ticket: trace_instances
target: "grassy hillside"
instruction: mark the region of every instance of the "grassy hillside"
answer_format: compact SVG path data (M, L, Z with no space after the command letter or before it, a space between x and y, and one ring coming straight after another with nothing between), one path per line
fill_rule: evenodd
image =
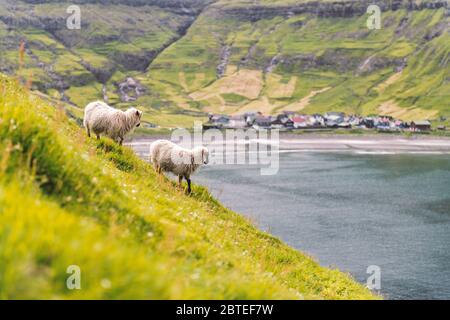
M33 88L70 103L81 110L90 100L103 99L118 107L139 106L147 111L144 120L164 127L191 126L194 119L204 120L207 112L237 113L258 110L268 113L290 110L308 113L338 111L350 113L391 115L404 120L450 118L450 54L449 9L443 0L388 1L382 0L375 1L382 8L381 30L369 30L366 25L367 19L366 9L373 1L363 0L318 1L302 0L253 1L241 0L200 1L120 0L108 1L86 0L80 6L82 13L82 30L68 30L65 26L67 2L55 1L28 1L0 0L0 72L21 75L24 80L30 80ZM24 62L19 63L17 49L22 40L25 44ZM121 87L130 76L135 80L140 91L132 86Z
M86 1L79 5L81 10L81 30L70 30L66 28L67 8L73 2L55 1L41 1L37 4L33 1L0 0L0 72L19 75L26 81L30 81L33 89L39 90L55 98L64 100L82 109L88 102L99 99L105 100L118 107L127 107L135 102L126 100L123 93L134 97L133 88L126 88L122 94L119 90L119 85L131 77L144 72L153 59L166 47L181 37L194 20L199 11L208 1L188 1L185 9L181 10L178 1ZM184 110L158 99L158 93L147 87L141 92L147 99L139 102L150 113L162 114L159 110L161 106L165 106L165 112L172 115ZM22 62L18 58L18 48L22 42L26 45ZM184 118L196 116L188 114ZM165 122L159 125L166 126Z
M370 299L375 298L369 291L341 272L320 267L315 261L256 228L245 218L225 208L212 198L206 189L195 185L192 196L187 196L169 181L157 176L150 166L136 157L130 149L120 147L107 139L87 139L84 133L73 120L68 118L62 108L52 106L18 86L17 82L0 75L0 299L34 298L94 298L109 299L126 298L149 299L173 298L256 299L268 298L281 299ZM65 285L68 265L78 265L81 270L81 290L68 290Z
M386 9L382 14L382 30L369 30L366 26L367 15L360 12L363 1L346 1L354 4L355 13L349 9L340 13L339 6L322 1L323 16L308 12L295 14L299 7L288 1L279 1L269 4L263 1L252 2L222 0L210 6L196 21L185 36L160 54L149 68L148 77L153 80L168 84L188 101L193 98L204 111L235 113L252 110L275 113L285 109L308 113L323 112L333 110L363 114L388 114L407 120L425 118L433 119L450 115L450 67L449 63L450 49L449 20L445 8L414 10L402 7L396 10ZM225 99L230 93L242 97L237 102ZM218 65L224 70L221 74L217 70ZM200 55L193 52L205 52Z

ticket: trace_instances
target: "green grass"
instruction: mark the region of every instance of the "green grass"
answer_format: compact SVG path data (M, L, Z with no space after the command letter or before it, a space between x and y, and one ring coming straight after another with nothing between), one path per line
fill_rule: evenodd
M300 299L371 299L376 297L345 274L321 267L309 257L291 248L269 234L260 231L248 220L222 206L203 187L195 186L192 195L188 196L171 182L155 173L151 166L137 158L129 148L119 146L108 139L88 139L83 131L59 109L49 105L35 96L31 96L14 81L0 77L0 299L36 298L47 299L114 299L125 298L148 299ZM81 270L81 290L68 290L65 285L68 275L66 271L69 265L78 265Z
M240 95L232 93L223 93L225 94L221 94L222 98L228 103L233 104L239 104L247 100L248 99Z
M87 84L89 85L79 87L73 86L64 92L69 98L73 102L78 106L83 109L88 103L97 100L102 100L103 98L102 92L102 88L100 84L94 83L96 84Z

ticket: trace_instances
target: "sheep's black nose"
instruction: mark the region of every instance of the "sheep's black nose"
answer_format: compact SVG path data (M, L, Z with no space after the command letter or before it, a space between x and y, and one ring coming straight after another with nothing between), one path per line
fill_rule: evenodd
M138 127L140 126L140 123L139 123L135 126Z

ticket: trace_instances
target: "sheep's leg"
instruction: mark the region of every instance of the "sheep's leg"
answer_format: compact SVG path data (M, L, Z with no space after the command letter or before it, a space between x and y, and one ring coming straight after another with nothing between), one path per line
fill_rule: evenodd
M179 175L178 178L178 184L179 188L182 188L182 184L183 176Z
M161 167L159 165L155 164L154 168L157 174L157 178L160 183L162 183L164 180L164 176L160 173L162 173Z
M97 141L98 140L100 139L100 135L98 134L96 134Z
M124 138L122 137L117 138L119 139L119 145L122 145L123 143Z
M185 178L186 180L188 185L188 189L187 191L189 195L191 192L191 182L190 178L186 177Z
M86 130L88 137L91 137L90 129L87 125L86 127Z

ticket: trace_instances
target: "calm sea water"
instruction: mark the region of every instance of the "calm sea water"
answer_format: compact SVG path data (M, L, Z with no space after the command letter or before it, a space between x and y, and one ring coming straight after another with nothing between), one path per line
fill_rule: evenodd
M261 229L268 231L294 247L314 257L321 265L335 267L350 274L361 283L366 283L368 266L375 265L381 268L381 294L387 299L450 299L450 154L359 154L344 152L298 152L280 153L280 168L278 174L271 176L262 176L257 166L204 166L192 179L196 183L205 185L226 206L253 219ZM141 146L141 152L149 149Z
M387 299L450 299L450 155L366 155L323 153L281 153L280 158L280 169L278 174L273 176L261 176L258 168L246 166L205 166L195 178L195 182L208 186L211 192L228 207L254 219L260 228L267 230L292 246L313 256L324 266L331 266L350 273L358 281L365 283L368 276L366 272L369 265L378 265L381 270L381 292Z

